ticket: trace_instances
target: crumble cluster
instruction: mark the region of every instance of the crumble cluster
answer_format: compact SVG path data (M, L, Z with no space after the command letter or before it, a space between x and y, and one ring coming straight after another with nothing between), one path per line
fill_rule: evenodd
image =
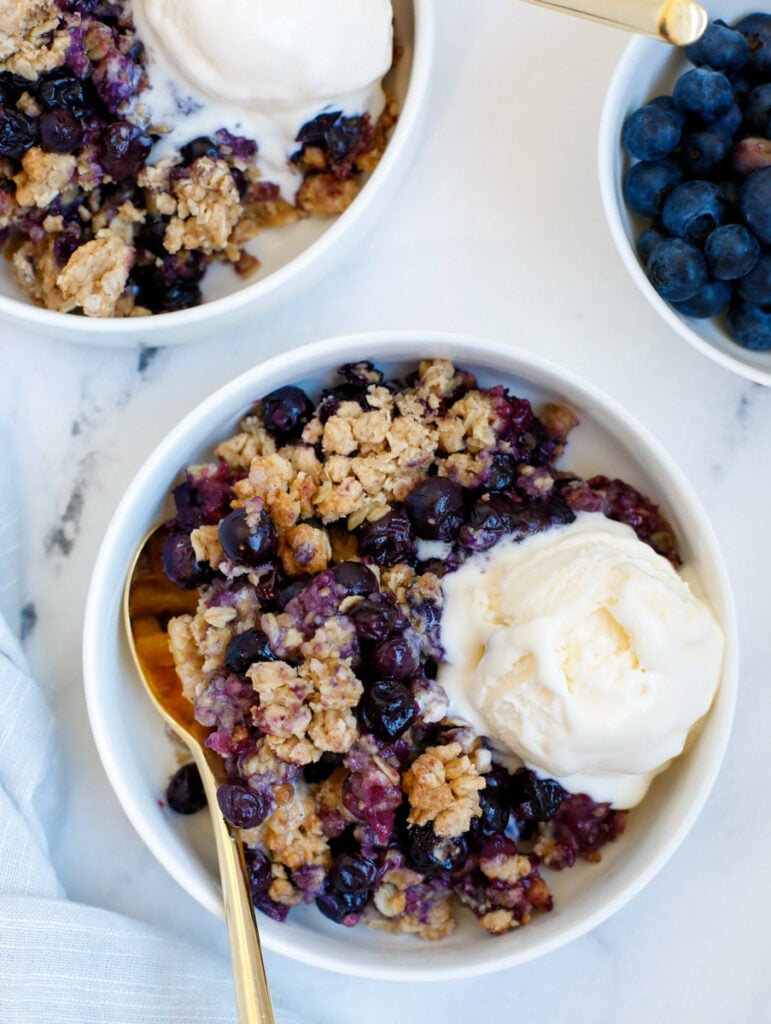
M173 582L198 594L196 610L173 617L167 626L170 651L197 720L210 729L207 744L223 756L229 781L220 788L222 810L244 833L255 905L278 921L300 902L314 902L327 917L346 926L359 924L436 940L451 933L459 905L467 906L490 934L502 934L551 909L552 897L540 870L569 868L578 858L591 860L623 831L625 816L523 768L511 773L494 761L486 740L452 715L446 693L436 680L441 647L442 577L458 568L471 552L573 520L575 509L592 508L630 523L643 539L675 552L673 534L655 507L627 484L598 477L588 482L555 467L577 418L565 407L547 406L537 416L529 403L498 386L486 389L447 360L424 361L402 380L388 380L370 363L347 364L314 403L299 387L279 388L249 410L236 433L216 447L217 462L190 467L174 492L176 512L163 547L164 569Z
M368 118L326 114L302 128L294 159L301 181L293 203L282 199L277 185L260 177L255 164L257 143L220 129L213 138L192 139L179 153L151 163L156 133L141 98L148 84L141 41L137 37L128 0L108 0L96 6L89 0L0 0L0 243L6 242L17 281L34 302L53 310L96 317L139 316L188 308L201 302L200 283L211 261L229 262L241 277L257 272L260 261L245 248L260 232L312 216L337 216L349 206L381 156L398 116L392 101L375 126ZM328 143L334 129L334 150Z

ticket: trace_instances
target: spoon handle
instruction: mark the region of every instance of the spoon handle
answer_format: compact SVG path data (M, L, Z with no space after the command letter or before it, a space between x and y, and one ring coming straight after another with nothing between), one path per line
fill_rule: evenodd
M691 0L527 0L537 5L591 19L611 26L662 39L675 45L684 46L695 42L706 29L709 17L704 8Z
M217 785L203 751L197 750L194 754L204 786L211 814L217 853L231 956L239 1024L275 1024L274 1017L251 895L249 890L242 843L237 833L231 829L221 814L216 797Z

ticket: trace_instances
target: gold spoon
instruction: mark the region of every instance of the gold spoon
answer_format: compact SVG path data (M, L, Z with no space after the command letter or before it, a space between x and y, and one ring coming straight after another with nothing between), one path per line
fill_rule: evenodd
M572 14L625 30L662 39L677 46L686 46L698 40L707 28L709 17L707 11L692 0L528 0L528 2L554 10Z
M232 962L237 1007L240 1024L275 1024L253 905L249 890L243 848L238 832L225 821L219 809L216 795L218 784L226 780L223 759L203 745L209 731L194 720L192 703L184 696L169 647L165 628L169 617L196 610L197 592L178 589L169 581L162 569L161 553L166 530L162 525L150 531L140 545L128 573L123 598L124 622L129 643L140 677L151 700L168 725L188 748L200 773L211 814L217 852Z

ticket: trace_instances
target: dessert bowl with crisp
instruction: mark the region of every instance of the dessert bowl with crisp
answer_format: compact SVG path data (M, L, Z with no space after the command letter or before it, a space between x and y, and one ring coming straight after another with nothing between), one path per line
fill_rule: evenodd
M312 964L362 975L417 980L485 973L539 956L601 923L649 881L684 838L713 783L730 729L737 673L736 630L730 589L717 545L694 493L660 446L611 399L534 356L478 339L421 331L337 338L288 353L246 373L203 403L164 440L128 489L104 540L90 588L84 635L84 665L90 721L105 769L127 814L149 847L181 885L213 913L221 913L211 846L203 816L171 811L180 794L165 788L180 765L135 676L122 628L120 594L134 551L152 524L171 522L163 566L184 588L180 615L145 622L152 645L167 628L176 669L231 777L219 795L223 814L245 830L253 891L266 946Z
M428 78L433 36L432 0L368 0L360 6L334 2L321 19L317 6L302 0L225 4L213 25L210 4L74 0L40 0L14 6L0 32L0 235L6 258L0 278L0 313L54 336L105 344L170 343L198 337L214 316L235 322L244 310L327 268L343 244L351 242L393 191L415 141Z
M601 196L610 231L623 262L641 293L669 326L704 355L737 374L762 384L771 385L771 258L768 253L771 230L766 224L771 186L771 126L763 99L771 93L771 16L758 6L738 0L724 0L709 9L713 21L702 40L683 51L640 38L631 41L617 66L607 94L600 127L598 153Z

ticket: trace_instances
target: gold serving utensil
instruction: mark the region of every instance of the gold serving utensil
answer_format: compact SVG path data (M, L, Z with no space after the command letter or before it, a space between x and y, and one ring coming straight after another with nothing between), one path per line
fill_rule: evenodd
M699 39L707 27L709 18L707 11L692 0L526 0L539 6L571 14L636 33L662 39L676 46L686 46Z
M192 704L184 695L169 647L166 626L170 617L195 610L197 593L182 590L171 583L163 572L161 555L166 529L162 525L150 531L139 546L126 580L123 598L124 626L139 675L152 702L167 724L188 748L200 773L210 810L216 845L231 954L239 1024L275 1024L253 905L249 889L242 842L237 831L226 822L219 809L216 795L218 784L225 780L223 759L203 745L209 731L194 720Z

